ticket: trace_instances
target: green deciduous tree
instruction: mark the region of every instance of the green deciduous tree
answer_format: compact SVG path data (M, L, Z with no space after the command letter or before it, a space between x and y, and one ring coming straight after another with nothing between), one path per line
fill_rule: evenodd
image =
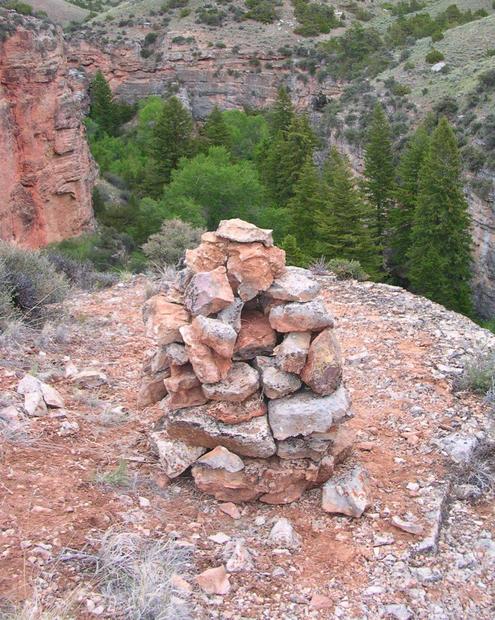
M359 261L368 274L376 278L379 274L381 266L381 256L374 239L373 218L372 208L366 203L362 194L358 189L347 158L343 156L333 146L324 167L325 195L324 204L315 217L317 225L316 232L316 243L318 254L323 256L327 259L340 258Z
M255 167L248 161L233 163L227 150L222 147L211 147L207 154L200 154L189 160L183 158L178 169L173 172L171 183L165 187L162 204L168 217L175 216L200 226L205 224L211 230L217 227L221 219L239 217L256 223L259 212L264 202L264 190L259 180Z
M471 272L471 254L470 221L461 181L461 170L457 140L448 120L443 117L432 135L430 145L422 163L419 176L419 189L411 237L409 279L414 290L451 309L467 314L472 311L470 284Z
M393 203L393 198L395 183L390 126L382 106L378 103L375 107L373 112L365 150L364 187L368 201L375 211L375 222L377 238L382 247L384 247L387 228L387 218Z
M398 181L395 194L396 204L390 213L390 256L387 262L393 274L400 283L407 283L407 257L411 243L411 233L418 194L419 172L429 145L429 134L425 126L421 125L415 132L409 141L400 160L398 168Z

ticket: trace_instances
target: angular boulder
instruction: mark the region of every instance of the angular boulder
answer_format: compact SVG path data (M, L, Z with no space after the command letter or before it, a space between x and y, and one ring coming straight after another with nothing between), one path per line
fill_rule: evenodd
M227 278L225 267L222 266L208 272L199 272L193 275L185 291L185 297L184 304L187 310L194 316L202 315L207 316L218 312L232 304L234 300L234 296L231 287Z
M214 350L198 341L195 335L195 330L190 324L181 328L181 335L184 340L188 357L195 373L201 383L217 383L226 377L232 365L231 358L218 355Z
M277 278L266 292L265 295L272 299L293 302L307 302L313 300L318 294L321 288L312 275L308 270L297 267L287 267L285 272Z
M151 443L158 455L159 461L161 467L169 478L176 478L181 474L206 452L206 448L195 446L191 446L183 442L175 440L170 440L167 435L166 431L155 431L150 434Z
M207 413L206 406L201 406L182 409L169 414L167 422L167 429L170 437L184 441L191 445L195 445L210 448L214 448L220 445L240 455L253 457L266 458L273 455L276 449L266 416L255 417L248 421L233 425L222 423Z
M307 331L301 332L292 332L287 334L281 344L274 348L274 353L279 367L284 371L297 374L301 372L306 362L311 340L311 332Z
M250 223L237 218L233 219L220 221L219 227L215 233L217 237L231 241L243 243L261 242L265 246L269 247L273 246L273 242L272 231L267 229L261 229Z
M278 440L282 440L300 435L305 436L317 432L327 432L336 423L342 420L348 412L350 407L350 401L346 390L342 386L330 396L320 397L308 391L300 392L284 398L273 400L268 403L268 413L270 424L274 437Z
M369 480L366 471L361 467L357 466L351 470L342 474L338 477L327 481L323 487L322 496L322 507L325 512L345 515L356 518L361 516L370 504L369 497Z
M220 356L227 358L231 358L234 351L234 347L237 337L236 331L230 326L219 320L205 317L201 315L194 318L192 322L193 336L198 342L207 346Z
M277 442L277 456L283 459L303 459L308 458L318 462L320 461L331 446L331 442L323 439L314 438L310 436L308 437L289 437L288 439Z
M285 251L275 247L266 247L260 243L231 243L228 247L229 257L227 263L227 269L229 280L242 301L247 301L252 299L261 292L267 290L272 284L274 279L283 273L285 269Z
M202 241L198 248L186 250L185 257L185 262L188 268L192 270L194 273L211 271L217 268L225 265L226 260L225 247L226 243L214 234L209 232L202 235Z
M233 473L241 471L244 467L244 463L240 457L222 446L218 446L211 451L208 452L198 459L197 464L199 466L206 467L212 469L223 469L228 472Z
M298 376L294 374L288 373L273 366L266 366L262 371L262 384L264 394L270 399L278 399L288 395L296 391L301 387L302 383Z
M175 342L182 342L182 338L179 329L183 326L188 324L190 320L190 316L184 306L167 301L164 295L155 295L146 302L143 308L143 315L145 326L145 335L156 340L159 346L163 346Z
M276 331L284 333L291 332L320 331L328 327L333 327L334 322L332 317L321 300L315 300L302 303L293 302L274 307L270 310L269 317L270 324Z
M222 310L217 314L217 319L228 325L234 329L238 333L241 328L241 316L244 305L244 303L241 299L236 297L234 300L234 302Z
M170 373L168 370L151 376L145 376L141 381L141 383L137 398L137 405L141 408L155 404L164 398L167 394L167 390L164 383L164 379L168 377Z
M328 395L335 391L340 384L342 377L342 362L341 349L331 327L321 332L311 343L308 354L306 363L300 375L305 384L314 392L321 395Z
M268 319L263 313L257 310L246 310L242 313L241 320L241 329L238 335L234 351L234 359L239 360L248 360L260 355L269 354L273 351L277 341L277 336Z
M241 402L245 400L259 389L259 373L248 364L241 362L235 362L232 366L224 380L217 383L203 385L203 391L206 397L211 400L224 401Z
M267 406L260 394L257 392L247 399L241 402L223 401L210 401L206 408L206 412L215 419L227 424L237 424L248 421L255 417L264 416L267 412Z

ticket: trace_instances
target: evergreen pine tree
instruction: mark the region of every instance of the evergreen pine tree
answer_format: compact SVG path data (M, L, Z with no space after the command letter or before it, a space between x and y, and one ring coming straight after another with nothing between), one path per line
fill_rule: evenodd
M324 167L325 198L322 208L316 213L316 246L319 254L327 259L336 258L342 258L359 261L362 266L371 277L378 277L381 265L381 258L380 253L374 241L374 232L372 227L373 215L372 209L365 201L361 193L357 188L348 160L333 146Z
M210 146L222 146L230 150L231 144L231 138L229 130L222 114L216 104L207 118L201 132L203 147L206 151Z
M398 168L398 183L395 194L396 205L390 213L390 245L391 253L388 262L392 272L400 283L407 283L407 256L411 243L411 233L418 194L419 171L429 145L429 134L423 124L416 131L411 138L400 160Z
M171 172L176 168L181 158L192 154L192 139L193 121L190 113L176 97L172 97L165 102L163 109L153 130L153 139L152 150L154 161L149 177L148 187L152 196L160 196L163 185L170 182Z
M300 170L299 178L294 187L294 192L287 205L291 220L290 232L296 239L298 248L308 260L317 257L317 251L315 247L316 215L323 207L322 181L318 170L313 161L312 154L308 154Z
M297 244L297 240L295 236L291 234L287 234L281 241L280 246L285 250L286 256L286 263L287 265L304 267L307 263L307 259Z
M418 194L411 237L409 279L414 290L451 309L467 314L472 311L470 284L471 272L471 256L470 221L461 181L461 168L457 140L445 116L440 121L431 138L431 142L420 169Z
M296 184L306 161L312 156L317 140L306 115L295 115L286 133L279 131L271 143L260 171L263 181L268 188L277 205L284 206L294 194Z
M101 130L111 135L115 135L118 123L116 116L116 110L114 105L112 92L107 81L99 69L90 83L90 116L98 125Z
M394 187L394 171L390 125L381 104L377 103L373 112L365 150L364 189L369 202L375 210L375 221L377 238L382 247L385 247L385 237L387 229L387 217L392 206Z
M294 108L288 91L286 87L283 86L279 88L277 98L272 111L270 121L271 131L272 135L276 135L280 131L284 132L288 130L295 116Z

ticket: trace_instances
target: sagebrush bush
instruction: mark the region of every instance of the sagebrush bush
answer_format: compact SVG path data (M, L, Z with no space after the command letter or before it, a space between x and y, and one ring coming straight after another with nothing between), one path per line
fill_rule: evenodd
M3 330L7 321L20 318L33 325L41 324L49 315L50 305L63 301L69 289L69 283L65 276L57 271L48 258L39 252L22 249L7 243L0 241L0 327L3 322Z
M463 373L457 384L458 389L467 390L488 396L494 388L495 384L495 351L482 351L472 357L465 363Z
M72 285L85 290L91 290L105 288L114 285L119 279L117 273L107 272L99 272L95 270L93 264L88 260L79 261L61 253L47 250L46 255L48 259L58 272L64 274Z
M164 221L159 232L150 236L148 240L143 246L143 250L150 263L156 267L161 267L164 265L176 265L183 255L185 250L193 248L200 243L203 229L193 227L192 225L179 219L173 219Z
M322 259L314 263L310 268L314 273L324 275L324 269L328 274L329 272L334 273L338 280L343 280L354 279L360 281L368 280L368 275L357 260L352 260L337 258L322 262ZM324 264L325 270L323 267Z

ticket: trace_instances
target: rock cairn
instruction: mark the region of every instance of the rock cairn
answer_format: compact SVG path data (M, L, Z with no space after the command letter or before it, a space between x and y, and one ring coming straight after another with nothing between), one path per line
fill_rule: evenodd
M320 287L309 271L295 267L285 267L285 252L274 246L271 232L237 219L221 221L217 231L203 234L200 246L185 253L186 268L181 271L167 293L155 295L146 302L143 313L147 336L156 341L157 348L147 353L144 380L140 395L141 405L160 401L165 414L151 434L163 468L169 477L176 477L190 467L197 487L221 500L238 502L256 500L272 504L294 502L306 489L321 485L331 477L335 466L348 453L349 441L339 424L349 413L350 401L342 382L341 352L333 331L334 322L319 295Z

